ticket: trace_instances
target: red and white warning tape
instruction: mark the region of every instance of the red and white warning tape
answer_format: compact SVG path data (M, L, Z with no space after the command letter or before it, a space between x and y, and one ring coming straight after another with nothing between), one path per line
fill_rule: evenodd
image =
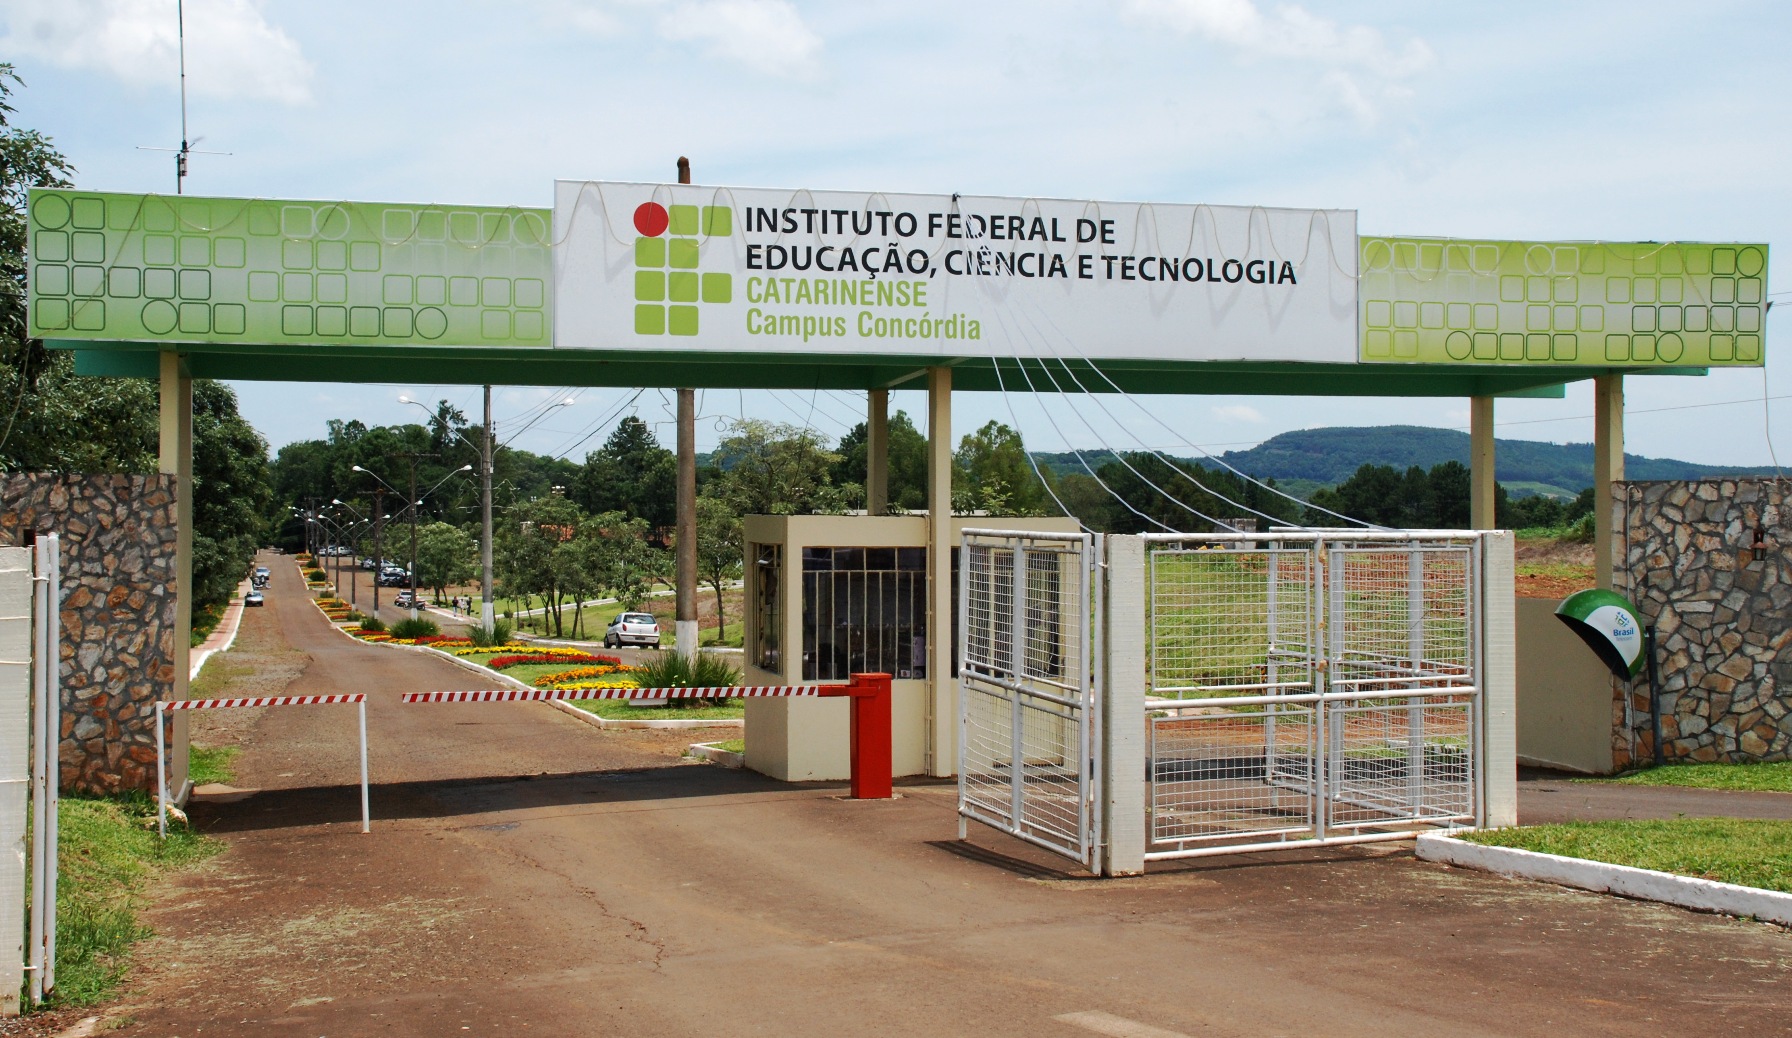
M814 697L822 694L824 686L810 685L806 686L740 686L721 688L626 688L450 691L406 693L400 697L404 703L416 703L535 701L621 699Z
M165 711L253 707L344 704L365 702L365 693L339 694L178 700L165 702L160 705Z

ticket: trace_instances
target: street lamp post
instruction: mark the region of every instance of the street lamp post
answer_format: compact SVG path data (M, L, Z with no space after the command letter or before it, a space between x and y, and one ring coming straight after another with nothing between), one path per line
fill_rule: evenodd
M481 442L476 448L480 455L481 497L481 626L488 634L495 630L494 573L494 530L492 497L494 438L491 385L483 386L483 425ZM406 395L400 395L399 402L421 407L428 413L428 407ZM569 398L553 404L543 415L553 408L571 406L575 401ZM467 446L475 447L456 430L448 429Z
M408 580L411 597L410 615L412 619L417 619L420 612L416 597L417 539L417 511L424 499L454 476L473 469L470 463L452 471L419 497L416 488L416 462L419 455L412 454L408 456L410 471L410 495L406 502L410 512L411 539ZM359 472L370 476L392 492L397 493L383 478L362 466L352 466L352 471ZM378 580L376 575L376 610ZM376 555L377 551L377 536L376 532Z

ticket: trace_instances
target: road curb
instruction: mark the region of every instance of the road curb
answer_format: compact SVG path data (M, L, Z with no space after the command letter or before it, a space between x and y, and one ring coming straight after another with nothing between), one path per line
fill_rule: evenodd
M744 768L744 753L720 749L720 745L708 743L697 743L690 746L688 755L701 758L724 767L738 769Z
M1479 845L1440 834L1419 834L1414 852L1418 858L1520 878L1549 882L1584 890L1670 904L1695 910L1756 919L1792 927L1792 894L1638 868L1520 849Z
M744 728L744 719L687 719L665 720L641 719L606 719L576 707L567 701L551 700L545 704L601 729L666 729L709 728ZM332 623L331 627L358 644L421 652L434 655L495 681L508 688L525 691L535 691L534 687L473 662L429 646L395 644L388 642L369 642L356 637L342 626Z

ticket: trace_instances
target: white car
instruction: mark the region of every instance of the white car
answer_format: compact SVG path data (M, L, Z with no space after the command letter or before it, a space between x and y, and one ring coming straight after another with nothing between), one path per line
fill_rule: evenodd
M661 646L660 628L654 616L647 613L630 612L617 615L608 624L604 638L605 647L615 648L627 644L657 647Z
M409 590L403 590L398 593L392 602L395 607L406 608L414 608L420 606L420 603Z

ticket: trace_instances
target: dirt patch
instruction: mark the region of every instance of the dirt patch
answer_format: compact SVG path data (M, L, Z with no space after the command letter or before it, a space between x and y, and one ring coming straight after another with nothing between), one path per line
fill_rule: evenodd
M276 696L283 694L311 663L311 655L288 646L272 610L246 610L233 647L209 658L191 687L192 698ZM254 733L265 709L232 709L190 712L190 739L203 747L252 746Z
M1516 597L1559 600L1593 585L1595 570L1595 547L1589 543L1550 539L1520 540L1515 547Z

